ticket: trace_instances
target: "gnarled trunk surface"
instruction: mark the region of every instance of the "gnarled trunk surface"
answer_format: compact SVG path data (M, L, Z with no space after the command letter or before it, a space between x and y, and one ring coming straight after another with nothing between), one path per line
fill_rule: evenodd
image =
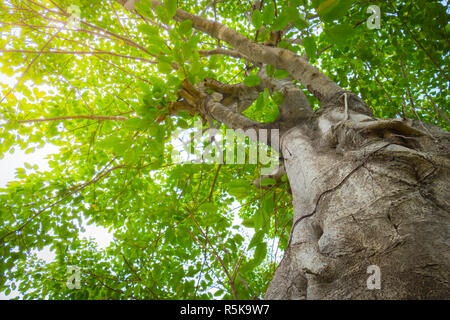
M183 99L172 106L172 111L185 110L191 112L198 110L205 122L216 120L233 129L279 129L283 137L281 143L284 165L293 191L294 221L288 247L266 295L267 299L345 299L382 298L386 299L427 298L448 298L449 247L447 241L449 234L450 182L450 134L435 126L399 120L378 120L372 117L371 111L361 99L343 89L305 59L288 50L255 42L217 21L211 21L177 8L173 18L177 21L191 20L193 28L229 44L235 51L221 50L215 52L245 59L259 67L260 85L250 88L243 84L231 85L208 79L200 86L194 87L186 80L178 94ZM258 123L241 114L265 88L282 92L285 101L279 106L279 118L271 123ZM369 266L377 266L380 271L381 289L369 290L367 284ZM289 72L290 77L282 81L268 77L264 70L266 64ZM293 80L298 82L319 100L322 108L314 114L300 87ZM151 0L153 9L162 4L159 0ZM215 96L209 95L204 87L215 90ZM126 7L127 0L115 0Z
M283 156L293 195L294 221L288 248L266 293L265 299L447 299L449 290L448 280L450 247L448 243L450 202L449 149L450 134L436 127L416 122L398 120L375 121L372 117L352 111L348 114L336 108L326 108L318 112L312 124L295 127L284 134L281 143ZM367 283L369 277L368 268L372 265L379 266L381 288L369 290Z

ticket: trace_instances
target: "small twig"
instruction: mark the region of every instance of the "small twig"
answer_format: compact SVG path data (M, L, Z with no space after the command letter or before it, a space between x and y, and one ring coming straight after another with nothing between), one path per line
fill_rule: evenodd
M212 201L212 197L215 186L218 176L220 170L222 166L222 164L219 164L219 165L216 172L213 182L210 192L209 196L208 198L210 203Z
M141 278L130 264L128 260L127 260L125 256L121 251L121 256L122 256L125 262L128 267L132 272L138 280L142 282L142 278Z
M0 52L20 53L43 54L60 54L83 55L109 55L124 58L144 61L153 64L157 64L157 62L145 58L125 55L119 54L113 52L103 51L97 51L93 52L89 51L66 51L62 50L48 51L21 50L10 50L0 49Z
M447 116L444 111L442 111L432 98L426 91L425 94L430 100L434 106L435 107L435 111L449 124L450 124L450 120Z
M60 203L79 191L95 183L104 177L108 175L114 170L124 167L126 165L118 165L104 172L100 172L97 176L90 181L81 185L77 187L72 191L61 199L57 201L52 204L47 206L30 217L19 227L7 233L0 238L0 243L8 236L21 230L25 227L38 216L42 213ZM113 162L111 161L105 168L110 165Z
M192 212L186 206L186 209L189 213L189 217L192 217L191 218L197 226L200 232L207 242L211 248L213 254L222 267L230 283L234 299L238 300L238 296L237 292L233 278L230 274L222 258L221 258L216 250L210 241L208 236L203 230L199 224L196 220ZM198 242L206 249L208 248L188 229L188 231L194 239Z
M40 50L39 52L28 65L27 67L20 78L10 91L0 100L0 104L1 103L13 92L23 79L28 71L36 60L40 57L41 53L51 42L57 35L67 24L67 21L63 26L59 28L57 32L55 32Z
M86 115L74 115L72 116L65 116L50 118L40 119L22 120L16 121L19 123L25 123L44 122L57 121L66 120L81 119L102 120L100 121L106 120L123 121L127 121L129 118L121 116L116 116Z
M414 102L410 88L409 83L406 87L409 98L410 104L413 111L415 112L415 106ZM403 79L407 80L403 63L401 59L399 60L402 74Z

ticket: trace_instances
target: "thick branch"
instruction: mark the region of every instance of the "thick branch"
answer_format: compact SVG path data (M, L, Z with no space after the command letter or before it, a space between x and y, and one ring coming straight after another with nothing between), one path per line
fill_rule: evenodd
M293 83L293 79L289 77L282 79L269 78L264 68L262 68L258 74L262 81L260 85L250 88L241 83L231 85L220 82L214 79L206 79L204 83L206 87L211 88L224 95L220 102L234 111L240 113L253 103L260 93L267 87L271 93L278 91L282 93L284 97L284 101L279 107L279 116L278 120L283 123L286 127L297 125L304 119L308 119L313 115L313 111L308 101L301 88L297 85ZM237 106L233 108L233 103Z
M250 119L246 117L241 114L234 112L230 109L220 103L215 101L211 99L208 99L205 106L205 110L212 118L225 124L229 127L233 129L242 129L244 130L252 128L257 129L261 129L270 127L270 125L257 122Z
M323 103L325 103L337 97L343 89L316 68L300 57L288 50L275 47L266 46L254 42L237 32L218 22L208 20L192 14L180 9L177 9L174 19L178 21L192 20L194 28L203 32L215 38L226 42L235 48L241 54L246 56L250 59L257 62L273 65L276 69L283 69L290 72L291 76L303 85ZM162 4L160 1L152 0L153 9ZM126 4L126 0L115 0L122 5Z
M198 50L198 53L202 56L221 55L225 55L236 58L250 60L249 58L244 55L243 55L237 51L233 50L229 50L221 48L216 48L218 49L206 50Z
M196 109L204 116L209 116L216 120L225 124L229 127L233 129L265 128L269 125L256 122L225 106L212 96L194 87L189 81L184 80L182 89L180 89L178 93L184 100L184 104L190 105L194 110Z
M211 88L222 95L218 101L225 106L229 108L234 112L240 113L247 109L258 97L259 93L263 90L259 87L249 87L242 83L238 84L228 84L220 82L214 79L205 79L203 85L208 88Z
M253 42L244 36L220 23L204 19L179 9L178 8L174 18L179 21L189 20L193 21L193 27L208 34L213 37L226 42L233 46L237 51L255 61L273 65L275 68L287 70L293 78L297 80L309 90L322 102L327 102L337 96L339 92L343 91L340 87L321 72L302 58L296 55L291 51L275 47L266 46ZM161 4L157 1L152 1L154 6Z

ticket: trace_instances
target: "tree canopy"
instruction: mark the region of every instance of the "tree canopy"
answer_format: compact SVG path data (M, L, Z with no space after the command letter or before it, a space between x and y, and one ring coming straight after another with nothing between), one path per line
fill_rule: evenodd
M0 190L0 290L7 294L17 289L25 299L249 299L262 297L287 246L292 220L292 199L287 178L257 180L264 165L260 163L183 163L173 157L180 131L187 137L199 121L203 129L214 128L224 135L227 128L243 128L249 124L270 124L279 118L279 108L286 96L278 86L260 89L262 71L273 81L282 80L300 87L316 111L323 105L314 84L305 87L286 63L269 64L261 48L279 48L278 53L287 57L300 58L306 69L314 66L339 87L357 94L378 118L412 118L448 129L449 31L447 1L261 0L165 0L161 2L150 0L4 0L0 5L0 72L12 78L13 85L2 84L0 108L0 157L19 148L29 153L48 144L58 145L60 152L49 157L50 172L27 164L16 171L16 179ZM196 96L200 84L211 94L221 85L248 90L249 100L242 103L239 117L227 109L223 118L207 114ZM106 227L113 235L113 242L104 250L79 235L86 223ZM80 269L80 290L66 286L69 265ZM367 22L374 13L366 8L375 4L380 8L380 28L369 28ZM51 263L39 259L35 253L49 247L57 256ZM215 142L207 139L200 142L205 146Z

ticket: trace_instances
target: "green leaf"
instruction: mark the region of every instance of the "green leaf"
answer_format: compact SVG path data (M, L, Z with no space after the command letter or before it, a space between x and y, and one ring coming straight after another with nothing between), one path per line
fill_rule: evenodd
M254 222L254 226L255 230L257 230L261 229L264 225L265 221L264 220L264 214L263 210L257 210L255 213L253 218Z
M238 245L243 243L245 239L244 238L242 235L238 234L236 234L235 236L234 234L233 240L237 245L238 243ZM237 227L238 231L239 230L239 226L234 226Z
M268 4L266 1L266 4L263 9L263 17L264 25L268 26L268 25L272 24L273 21L275 17L275 10L273 2L270 1Z
M264 93L260 93L257 98L255 104L255 110L257 111L261 111L263 109L264 105Z
M242 225L243 225L248 228L252 228L254 227L254 223L253 219L244 219L242 223Z
M300 15L298 19L295 21L294 22L294 26L300 31L310 26L310 24L304 17Z
M254 262L256 265L260 265L263 261L266 256L267 252L267 244L265 243L261 243L256 246L254 257Z
M284 101L284 96L280 91L276 91L272 94L272 98L274 102L278 105L281 105Z
M143 119L139 118L130 118L132 119L128 119L125 123L125 127L132 129L145 129L149 127L150 123L147 121Z
M266 66L266 70L267 74L269 77L273 76L275 72L275 68L272 65L268 64Z
M307 37L303 39L303 45L305 49L307 55L311 58L315 58L316 56L316 43L314 37L310 36L312 37Z
M262 94L263 94L264 101L264 105L265 103L266 105L270 103L270 93L268 88L265 88Z
M158 17L164 24L168 24L170 20L171 16L170 17L166 7L164 7L160 5L159 4L156 8L156 13Z
M177 123L177 126L183 129L188 129L190 127L188 123L184 120L183 119L179 119Z
M177 7L177 0L164 0L164 6L166 7L168 15L171 19L176 13Z
M279 69L275 71L274 76L277 79L282 79L286 77L290 76L290 73L287 71L280 69Z
M298 8L290 6L287 6L283 8L283 12L284 11L286 16L290 23L298 20L300 18L300 14Z
M351 40L353 33L355 32L353 28L345 24L339 24L326 29L325 32L326 36L330 39L331 42L335 43L338 47L343 48L349 44Z
M261 80L259 76L255 75L250 75L244 79L244 84L249 87L253 87L259 85L261 82Z
M192 30L193 23L192 20L184 20L184 21L180 23L179 27L178 27L180 32L185 35L188 36L191 34Z
M207 203L203 203L199 208L200 211L207 213L217 212L218 208L214 203L206 202Z
M329 22L340 19L342 17L347 14L349 10L355 1L356 0L324 0L318 5L316 9L320 17L324 21Z
M286 13L282 13L276 18L271 28L271 29L275 31L284 29L289 23L290 22L288 17Z
M250 186L250 182L246 180L242 179L241 179L230 182L228 186L228 193L235 197L239 199L243 198L250 194L251 191Z
M150 44L147 46L147 50L153 55L158 56L163 53L161 49L159 47L152 44Z
M122 139L118 137L114 136L110 136L106 138L101 142L100 143L101 146L108 149L112 149L116 147L117 145L121 145L122 143Z
M218 290L214 293L215 298L216 297L218 297L224 294L224 291L220 289Z
M158 38L159 36L159 30L157 27L147 24L139 24L138 26L138 30L143 33L151 37L157 36Z
M258 10L254 10L252 16L252 23L256 30L259 30L262 26L262 15L260 11Z
M261 181L261 186L267 186L276 184L276 180L272 178L266 178L262 180Z
M258 245L263 241L265 233L261 230L260 230L256 232L255 233L251 240L249 244L248 249L250 249Z
M39 99L45 96L47 94L44 92L39 91L36 87L34 89L33 87L33 92L38 99Z
M169 63L165 62L159 62L157 68L158 66L158 70L162 73L169 74L173 69L172 67Z
M290 42L284 41L280 41L279 43L278 41L277 47L282 48L288 48L290 44L288 43Z
M273 194L274 193L269 193L264 197L263 204L263 211L265 215L266 218L270 218L271 215L272 217L274 207Z

